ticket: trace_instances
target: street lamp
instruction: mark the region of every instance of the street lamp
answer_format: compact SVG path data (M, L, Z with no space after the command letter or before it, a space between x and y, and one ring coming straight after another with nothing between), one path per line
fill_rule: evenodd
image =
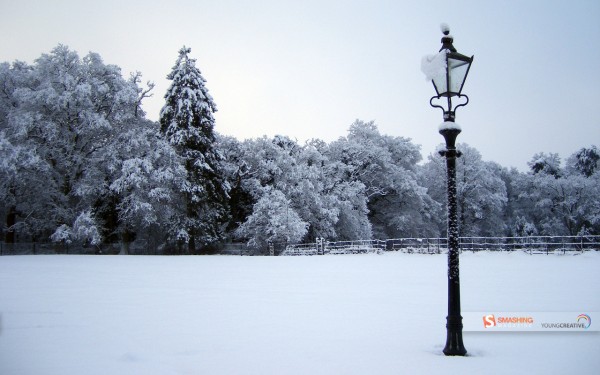
M430 106L442 109L444 122L439 126L439 133L444 137L447 149L440 151L440 155L446 158L447 174L447 203L448 209L447 224L448 246L448 294L447 339L443 353L448 356L465 356L466 352L462 338L462 320L460 302L459 255L459 240L457 210L456 183L456 158L461 157L461 152L456 149L456 139L461 130L460 126L454 122L456 109L469 103L468 97L461 93L474 56L468 57L457 52L453 45L453 39L446 24L442 24L441 28L444 35L441 40L442 46L437 55L424 57L422 63L422 70L432 82L437 94L430 99ZM458 99L462 100L459 104L452 103ZM441 100L441 105L433 102L435 100Z

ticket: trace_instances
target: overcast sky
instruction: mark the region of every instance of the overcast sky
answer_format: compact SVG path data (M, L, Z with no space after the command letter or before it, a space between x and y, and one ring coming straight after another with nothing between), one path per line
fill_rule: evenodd
M166 77L173 66L180 46L189 46L217 104L216 131L242 139L283 134L302 142L313 137L331 141L345 135L354 119L374 120L383 134L408 137L421 146L424 159L444 140L436 131L443 113L428 104L434 90L419 69L422 55L437 53L440 47L440 22L448 22L458 52L476 56L463 92L470 96L470 104L458 110L456 120L464 129L458 140L479 149L485 159L523 170L535 152L558 152L563 159L582 147L600 144L600 1L596 0L421 1L285 0L251 1L216 0L144 1L108 0L96 1L0 0L0 61L22 60L30 63L62 42L82 56L93 50L101 55L105 63L120 65L125 76L134 71L142 71L145 80L155 81L154 97L146 100L144 107L150 119L157 120L169 82Z

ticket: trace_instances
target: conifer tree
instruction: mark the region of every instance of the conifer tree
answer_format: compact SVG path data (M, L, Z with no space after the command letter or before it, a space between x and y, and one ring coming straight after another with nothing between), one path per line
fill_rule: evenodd
M165 104L160 113L161 131L178 152L183 157L187 174L187 183L182 190L182 203L183 209L180 216L171 229L171 233L179 243L187 243L189 252L194 254L197 243L202 246L210 244L222 239L221 226L225 219L229 187L220 168L220 163L223 158L216 148L213 113L218 110L205 85L206 80L202 76L200 71L195 65L196 60L189 57L191 49L184 47L180 49L177 61L167 78L173 82L165 95Z

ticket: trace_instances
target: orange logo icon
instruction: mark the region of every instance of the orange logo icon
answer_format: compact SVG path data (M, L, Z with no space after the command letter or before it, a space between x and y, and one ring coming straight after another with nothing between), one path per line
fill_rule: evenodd
M494 315L492 314L487 315L483 316L483 320L484 328L487 328L496 326L496 320Z

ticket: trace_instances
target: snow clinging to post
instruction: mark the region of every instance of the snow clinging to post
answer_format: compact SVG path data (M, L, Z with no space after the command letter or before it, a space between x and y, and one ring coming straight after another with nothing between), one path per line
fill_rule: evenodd
M438 126L439 131L447 130L451 130L453 129L458 130L462 130L460 125L457 123L449 121L446 121L442 123Z

